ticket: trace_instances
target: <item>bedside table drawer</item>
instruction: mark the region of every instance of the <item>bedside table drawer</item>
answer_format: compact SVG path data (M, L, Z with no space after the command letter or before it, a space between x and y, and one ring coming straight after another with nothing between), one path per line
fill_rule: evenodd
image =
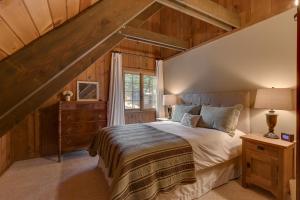
M278 149L264 144L248 142L248 140L245 144L246 149L248 149L258 153L263 154L277 158L279 157L279 151Z

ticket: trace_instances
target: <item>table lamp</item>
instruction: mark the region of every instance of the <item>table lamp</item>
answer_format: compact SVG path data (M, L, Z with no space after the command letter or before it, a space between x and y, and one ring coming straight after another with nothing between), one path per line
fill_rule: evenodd
M166 106L167 106L168 112L168 118L171 119L172 117L172 106L176 104L176 95L163 95L163 105Z
M269 130L270 131L263 136L270 138L277 139L280 138L274 133L274 129L276 125L278 116L275 111L276 110L292 110L293 108L293 93L292 89L273 88L269 88L267 89L258 89L257 92L256 97L255 104L254 108L269 109L270 109L268 113L266 113L266 120Z

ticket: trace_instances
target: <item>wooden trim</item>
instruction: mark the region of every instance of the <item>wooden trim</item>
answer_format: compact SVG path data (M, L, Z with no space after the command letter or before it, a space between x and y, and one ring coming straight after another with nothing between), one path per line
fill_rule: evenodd
M210 3L208 4L214 5L215 8L206 9L209 11L204 11L205 7L200 7L197 5L195 10L195 2L192 3L187 1L185 3L183 0L179 1L167 0L158 0L156 1L166 6L176 10L185 14L201 20L218 27L227 31L231 31L233 28L239 28L240 26L240 20L237 14L229 14L232 15L236 16L233 21L228 22L228 20L223 18L219 16L218 11L220 9L223 11L224 8L227 12L233 13L231 11L227 11L224 7L208 0L206 0L204 4L208 2Z
M143 29L128 26L125 28L120 30L120 33L126 37L127 39L137 41L148 44L165 48L181 51L183 51L189 48L189 43L185 41L165 35L158 33L153 32Z
M155 14L159 11L160 11L163 6L160 4L156 2L154 3L150 6L143 12L137 17L126 25L134 27L139 27L143 25L149 17L153 16Z
M241 24L241 20L238 13L227 9L221 5L213 1L209 0L175 0L179 3L191 9L193 9L197 11L213 18L214 19L224 23L231 26L235 28L239 28Z
M71 21L47 34L8 58L0 62L0 90L3 91L0 95L0 104L2 105L0 109L0 136L23 119L28 114L39 107L42 103L60 90L65 85L78 75L97 59L115 47L125 37L117 33L119 29L142 12L155 1L151 0L129 0L125 2L122 0L103 0L73 19ZM84 24L84 28L79 31L73 31L77 29Z

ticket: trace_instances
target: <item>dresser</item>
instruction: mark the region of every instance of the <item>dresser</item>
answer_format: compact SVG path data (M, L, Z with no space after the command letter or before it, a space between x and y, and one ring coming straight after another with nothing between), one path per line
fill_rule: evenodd
M277 199L282 200L286 199L289 192L289 180L294 178L294 156L295 144L278 139L272 139L266 138L260 135L252 134L241 137L243 141L243 145L242 146L243 150L242 157L243 162L242 165L242 184L245 188L250 185L255 185L260 187L271 192Z
M87 149L93 137L97 134L100 129L107 126L106 107L106 103L101 101L89 102L72 102L60 101L58 108L58 160L60 163L61 159L62 153L67 152L85 149Z

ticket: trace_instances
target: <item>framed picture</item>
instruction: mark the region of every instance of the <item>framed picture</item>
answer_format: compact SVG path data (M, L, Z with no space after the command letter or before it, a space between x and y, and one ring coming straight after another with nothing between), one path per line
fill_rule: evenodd
M80 101L98 101L99 99L99 84L98 82L82 81L77 81L77 100Z

